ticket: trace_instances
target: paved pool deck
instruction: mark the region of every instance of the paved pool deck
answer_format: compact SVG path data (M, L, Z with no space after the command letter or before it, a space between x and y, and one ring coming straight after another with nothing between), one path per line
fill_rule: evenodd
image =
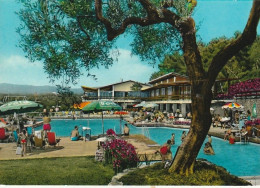
M23 158L21 155L16 155L16 150L17 146L16 143L0 143L0 160L15 160L28 159L45 158L62 157L91 156L95 155L98 144L98 142L94 140L92 141L71 141L69 137L61 137L60 144L55 147L51 146L47 146L43 149L44 148L36 148L32 149L32 151L27 153ZM158 150L159 146L155 143L151 142L150 144L140 141L139 141L134 138L130 136L125 138L129 143L133 144L136 149L138 154L143 155L151 154L156 161L161 157L152 155ZM254 185L260 186L260 176L249 176L245 177L240 177L250 182ZM210 130L210 134L214 135L223 135L225 129L217 128L213 128ZM176 126L176 128L188 128L181 126Z

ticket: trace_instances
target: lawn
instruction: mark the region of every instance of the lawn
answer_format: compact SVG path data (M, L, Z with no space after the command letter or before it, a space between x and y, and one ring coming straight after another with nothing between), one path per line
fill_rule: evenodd
M9 185L108 185L112 178L114 174L113 169L111 165L103 165L103 163L97 162L94 161L94 157L68 157L64 158L55 158L33 159L9 160L4 161L0 161L0 184Z
M169 173L168 170L164 168L163 163L157 163L153 165L140 169L131 172L124 176L119 179L125 185L198 185L210 186L213 185L217 186L230 185L252 185L246 181L228 173L223 167L220 167L213 164L208 164L200 161L196 161L194 169L194 174L187 176L173 173Z
M66 157L62 158L27 159L0 161L0 184L7 185L108 185L113 177L114 173L112 165L105 165L94 160L94 157ZM163 168L163 163L158 163L144 168L138 169L122 177L119 181L122 181L124 185L251 185L244 180L230 174L223 168L215 165L208 165L198 161L195 165L195 174L188 176L188 177L176 174L169 174L167 169Z

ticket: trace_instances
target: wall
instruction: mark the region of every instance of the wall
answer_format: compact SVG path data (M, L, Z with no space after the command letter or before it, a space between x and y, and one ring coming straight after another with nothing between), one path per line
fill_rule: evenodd
M254 103L256 103L257 113L257 118L260 118L260 99L245 99L247 100L243 99L240 99L235 101L236 102L243 105L244 107L245 113L247 110L251 110L250 111L252 114L252 110Z
M117 91L125 91L126 92L131 91L131 86L132 86L134 82L125 82L123 83L114 85L114 90ZM140 89L144 89L149 88L149 86L143 85L141 86L144 86Z

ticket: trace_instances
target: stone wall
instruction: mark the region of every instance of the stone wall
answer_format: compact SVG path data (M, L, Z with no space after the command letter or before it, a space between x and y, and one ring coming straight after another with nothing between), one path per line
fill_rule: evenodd
M245 111L250 110L251 114L252 113L252 109L255 102L256 103L257 113L257 118L260 118L260 99L239 99L234 102L236 102L243 105L244 107L244 111L247 112Z

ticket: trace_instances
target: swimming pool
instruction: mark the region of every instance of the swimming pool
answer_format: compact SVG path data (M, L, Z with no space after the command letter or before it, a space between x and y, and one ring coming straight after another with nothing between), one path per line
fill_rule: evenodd
M237 143L231 146L228 142L218 138L212 137L212 142L213 148L216 154L211 156L212 155L205 155L203 152L203 146L199 153L198 158L203 158L217 165L222 166L228 170L232 174L239 176L253 176L260 175L260 145L251 143L245 144ZM129 124L130 130L130 134L143 134L156 142L161 145L171 138L171 134L175 132L175 144L171 148L174 157L177 148L181 143L180 137L184 129L164 128L138 128ZM52 120L51 124L52 128L52 131L56 132L56 136L70 136L70 132L73 130L75 125L79 125L80 135L82 126L88 126L88 121L91 129L92 135L97 135L102 132L102 128L101 119L81 120ZM114 129L116 133L120 132L120 119L104 119L104 130L110 129L110 128ZM121 122L122 128L125 122ZM36 130L42 129L42 127L38 127ZM207 141L207 137L205 141Z

